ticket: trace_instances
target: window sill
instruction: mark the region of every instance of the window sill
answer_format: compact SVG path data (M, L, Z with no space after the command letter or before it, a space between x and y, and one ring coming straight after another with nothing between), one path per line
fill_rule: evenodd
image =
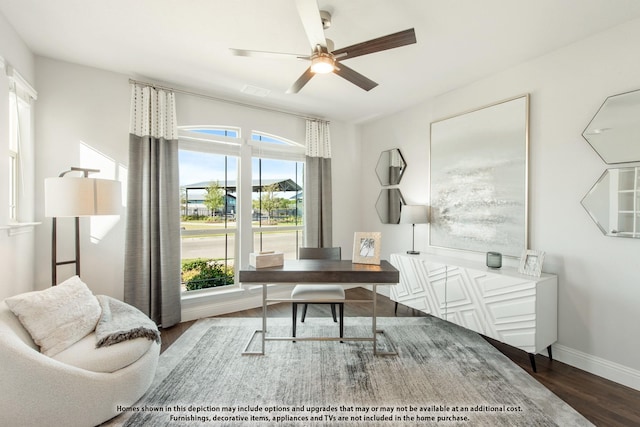
M240 285L231 285L224 287L213 288L191 291L184 291L181 295L181 300L185 302L194 302L200 300L204 300L212 298L221 298L223 299L237 297L252 291L261 290L263 286L259 285L244 286ZM269 284L268 287L273 287L279 285L273 284Z
M182 292L181 297L181 301L191 301L215 297L239 294L247 290L235 285L230 285L225 287L219 288L213 288L198 290L190 291L186 291Z
M29 233L33 231L33 227L42 223L40 222L26 222L24 223L12 223L4 226L0 226L0 230L7 230L7 235L12 236L20 234Z

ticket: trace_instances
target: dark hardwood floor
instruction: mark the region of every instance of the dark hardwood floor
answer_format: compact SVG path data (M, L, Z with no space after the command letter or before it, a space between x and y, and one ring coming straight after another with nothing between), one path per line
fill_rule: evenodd
M616 427L640 426L640 392L541 355L536 356L537 373L532 372L528 353L488 338L485 339L520 367L597 426ZM426 314L400 304L396 313L394 313L395 303L385 296L377 295L378 317L414 317L427 316ZM190 321L162 330L162 352L167 348L195 322ZM368 316L371 308L370 304L349 303L345 305L345 317ZM273 317L291 317L291 306L287 302L268 306L268 316ZM262 308L248 310L227 314L217 317L261 317ZM356 299L371 298L371 292L362 288L347 289L347 298ZM321 315L330 316L329 305L309 305L308 317Z

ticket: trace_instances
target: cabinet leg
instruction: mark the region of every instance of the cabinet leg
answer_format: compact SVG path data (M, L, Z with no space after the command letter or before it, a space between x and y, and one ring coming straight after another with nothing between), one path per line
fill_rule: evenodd
M535 358L535 354L533 353L529 353L529 357L532 369L535 374L537 372Z
M552 348L550 344L547 348L548 355L550 360L553 360L552 353Z

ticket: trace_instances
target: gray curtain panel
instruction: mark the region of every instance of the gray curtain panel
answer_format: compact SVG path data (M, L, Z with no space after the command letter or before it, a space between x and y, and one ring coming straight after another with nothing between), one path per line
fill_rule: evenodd
M305 218L304 225L305 247L332 247L332 200L331 177L331 159L329 158L307 156L305 170L305 195L304 200Z
M306 151L304 207L305 211L304 230L304 243L306 247L332 247L332 200L331 177L331 147L329 122L309 119L306 122L306 134L305 139Z
M129 148L127 215L125 250L124 296L126 302L138 308L160 326L168 327L180 322L181 318L180 274L181 264L179 177L178 170L178 146L174 99L173 94L151 88L134 85L132 89L132 101Z
M178 141L159 139L148 136L141 137L130 134L129 151L129 164L125 258L125 302L130 303L142 311L158 324L167 327L181 322L180 290L180 229L178 159Z

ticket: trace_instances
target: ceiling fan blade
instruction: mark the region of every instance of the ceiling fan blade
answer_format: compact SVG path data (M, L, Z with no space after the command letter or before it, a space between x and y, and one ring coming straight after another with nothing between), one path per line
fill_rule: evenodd
M319 45L326 48L327 44L320 15L320 11L316 0L296 0L296 4L303 26L311 47L312 52L316 50L316 46Z
M258 58L268 58L270 59L275 58L298 59L309 60L310 56L309 55L289 53L263 51L249 50L230 48L231 53L235 56L249 57Z
M341 57L342 60L399 47L415 43L417 42L414 29L413 28L367 41L333 51L333 55L347 54Z
M372 89L378 85L377 83L369 79L363 75L348 67L341 63L339 63L334 71L334 73L356 85L363 89L363 90L368 91Z
M309 81L314 75L310 67L294 82L294 84L285 92L288 94L298 93Z

